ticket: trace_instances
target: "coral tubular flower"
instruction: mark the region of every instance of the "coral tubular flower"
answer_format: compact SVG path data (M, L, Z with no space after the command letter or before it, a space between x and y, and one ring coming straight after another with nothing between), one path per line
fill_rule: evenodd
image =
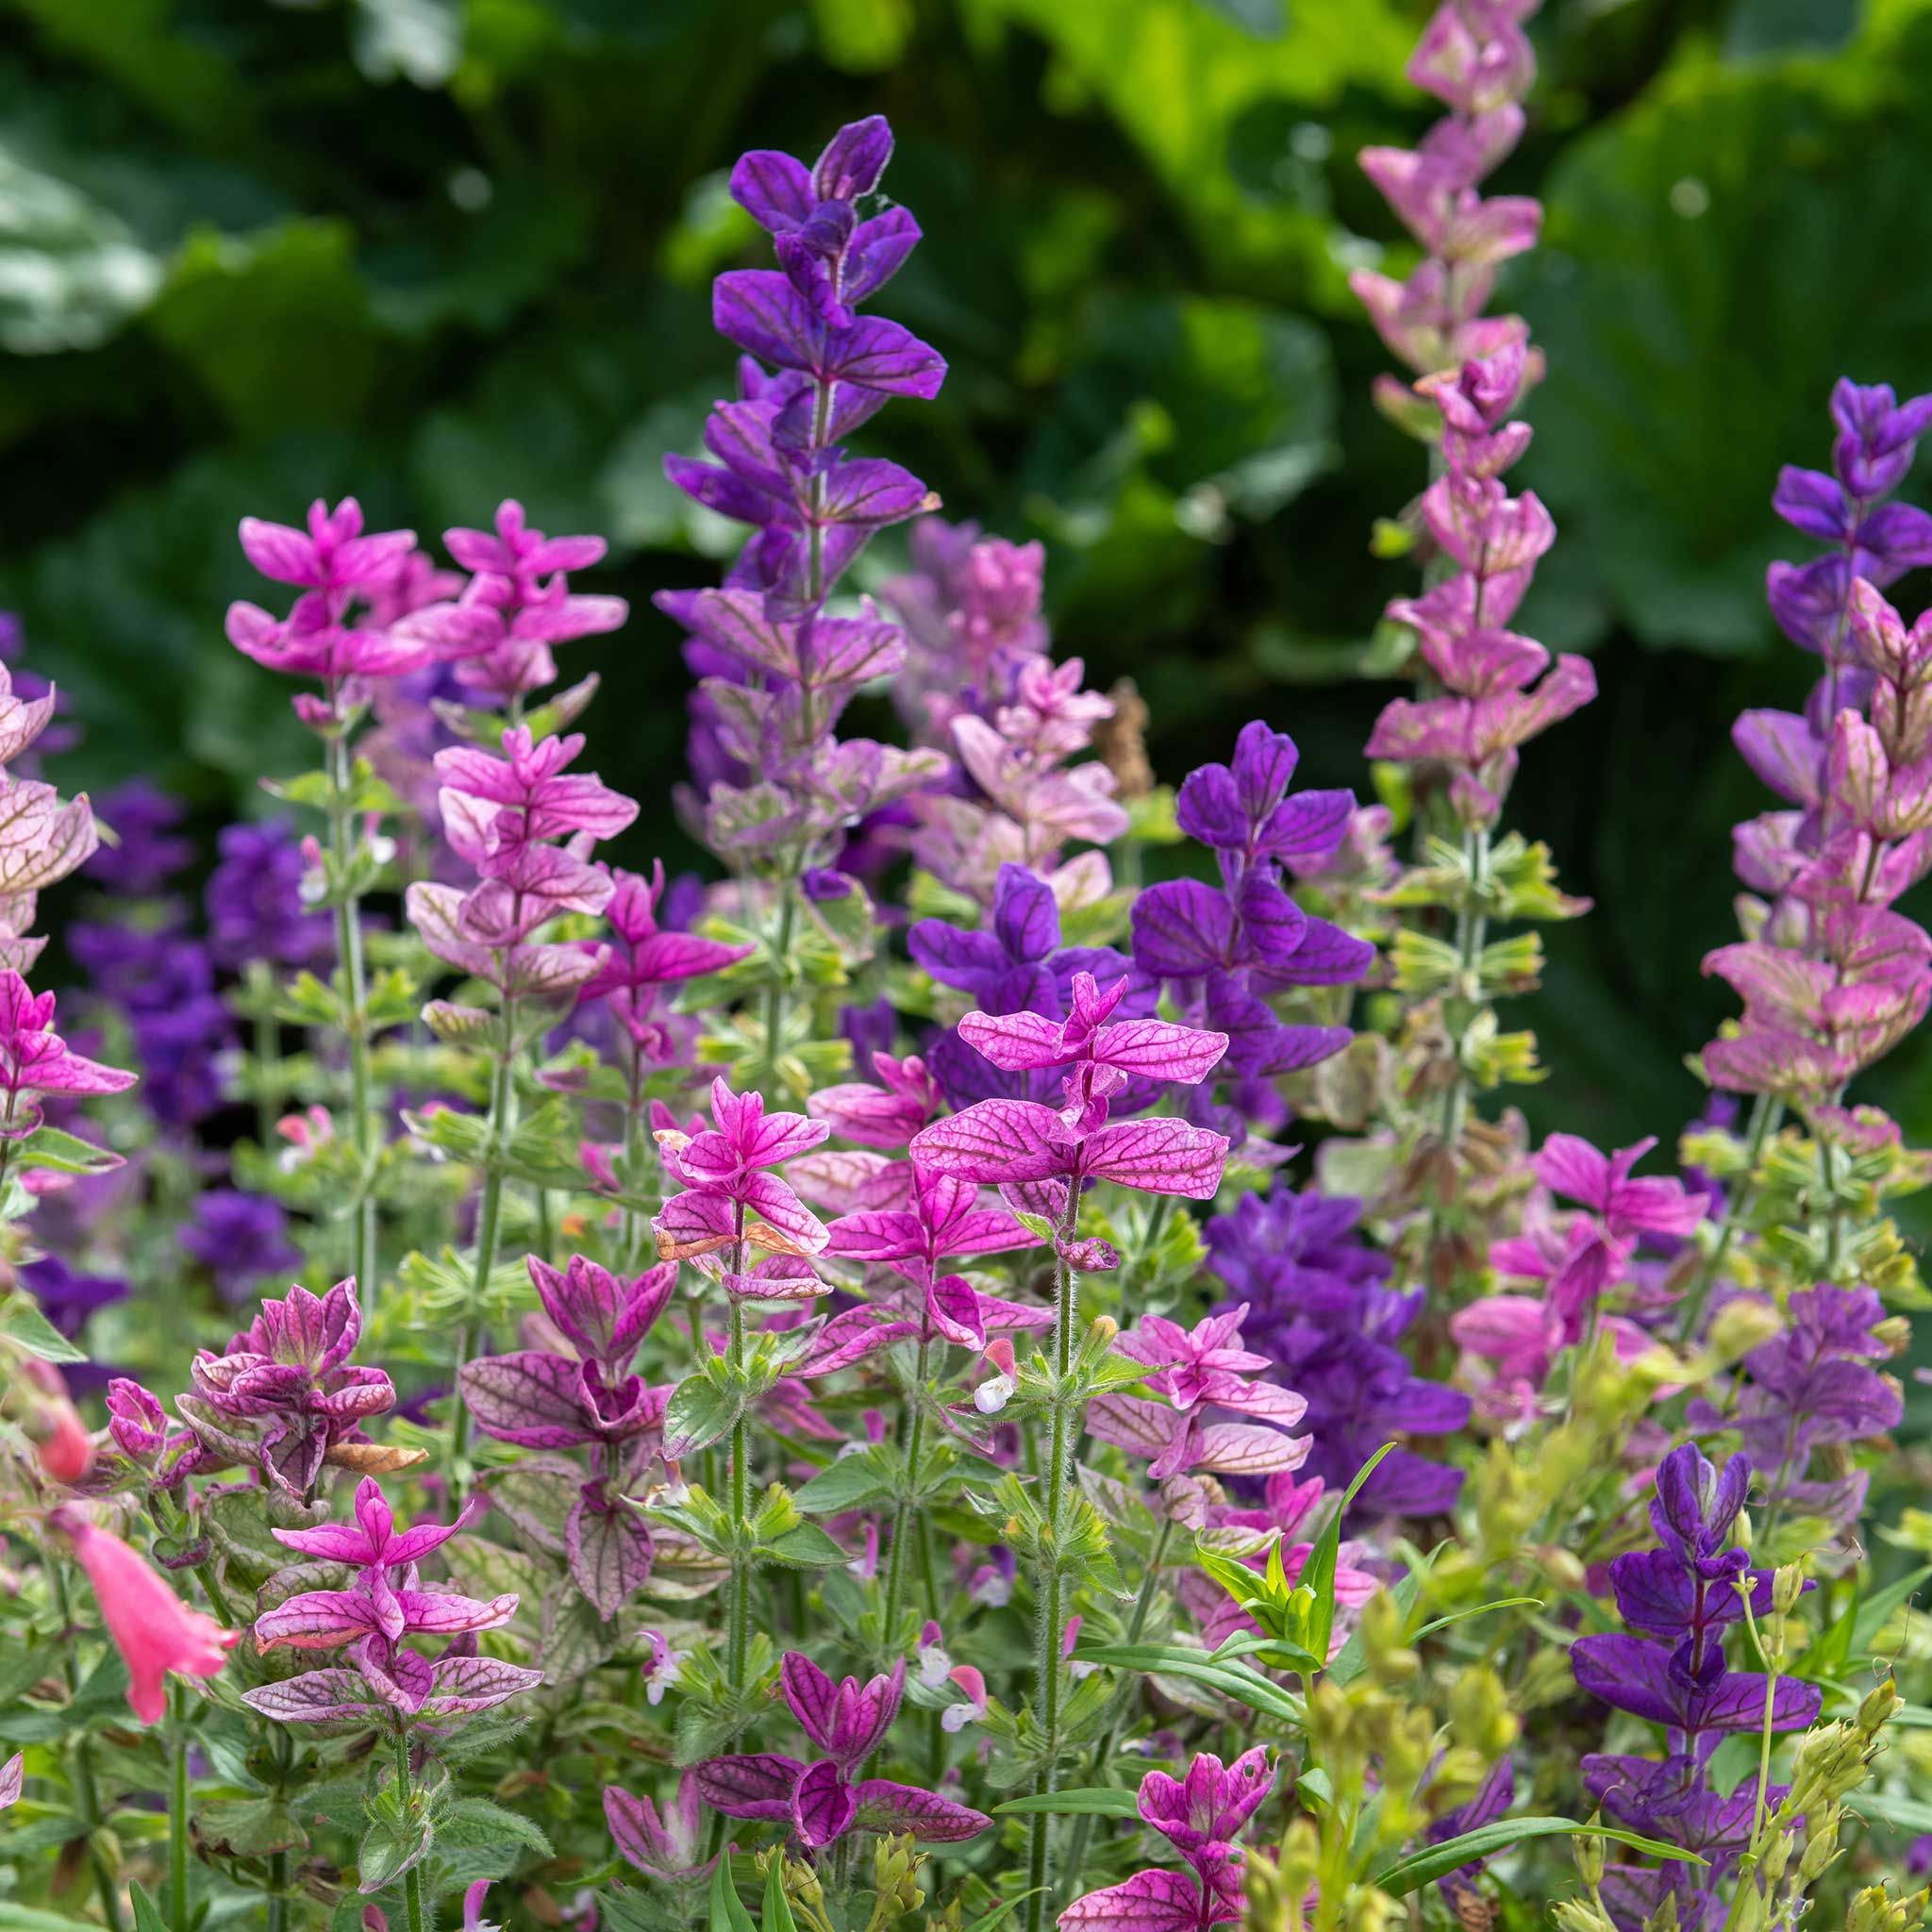
M69 1541L95 1593L103 1620L130 1674L128 1703L139 1722L150 1725L160 1722L166 1707L165 1677L171 1673L205 1678L219 1674L240 1633L224 1630L213 1619L181 1602L168 1582L120 1538L102 1528L76 1507L64 1506L51 1513L49 1523Z

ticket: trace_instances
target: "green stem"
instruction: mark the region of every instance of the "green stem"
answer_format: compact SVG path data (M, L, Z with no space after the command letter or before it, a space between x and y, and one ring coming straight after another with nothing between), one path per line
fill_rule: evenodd
M758 1085L769 1101L776 1098L777 1071L787 1003L787 988L782 977L794 926L796 888L790 877L780 880L777 923L773 944L774 972L780 974L766 991L764 1020L765 1038L761 1075Z
M731 1516L734 1548L732 1591L728 1607L727 1675L733 1690L742 1690L748 1668L751 1569L747 1553L741 1548L749 1514L749 1429L741 1407L734 1421L731 1435ZM745 1359L745 1336L742 1302L734 1294L730 1299L729 1363L734 1393L742 1387ZM736 1206L736 1241L732 1273L742 1274L745 1260L744 1208L741 1202Z
M1045 1761L1035 1784L1036 1794L1045 1795L1055 1790L1058 1767L1062 1632L1065 1620L1060 1556L1063 1539L1068 1456L1078 1430L1066 1385L1072 1368L1075 1293L1072 1272L1056 1245L1054 1341L1056 1373L1052 1405L1051 1448L1044 1476L1047 1518L1039 1591L1036 1674L1036 1694L1046 1741ZM1029 1818L1027 1932L1039 1932L1045 1915L1051 1865L1052 1817L1042 1811ZM1069 1177L1067 1206L1058 1234L1070 1241L1078 1220L1079 1177Z
M73 1740L70 1757L70 1776L86 1838L88 1862L101 1903L104 1918L111 1932L123 1932L124 1921L115 1878L100 1850L98 1840L103 1819L94 1774L90 1739L83 1732ZM64 1672L70 1701L77 1696L82 1686L76 1649L72 1640L74 1618L66 1563L50 1550L45 1560L63 1632Z
M1130 1645L1140 1642L1156 1594L1174 1526L1172 1518L1163 1518L1128 1624L1125 1642ZM1091 1786L1104 1778L1129 1698L1140 1683L1138 1677L1128 1677L1117 1690L1108 1723L1090 1757L1087 1782ZM1066 1859L1067 1871L1076 1874L1081 1871L1091 1830L1091 1814L1083 1814L1075 1820Z
M211 1559L198 1565L195 1573L203 1587L216 1618L225 1628L239 1628L235 1611L215 1572Z
M902 1494L896 1508L888 1570L883 1630L886 1643L892 1647L901 1604L907 1541L915 1527L912 1519L912 1500L909 1493ZM917 1480L924 1421L924 1394L928 1370L930 1339L923 1335L920 1342L915 1383L905 1431L904 1479L908 1488Z
M460 1484L459 1466L468 1447L470 1416L458 1388L461 1370L477 1351L487 1291L498 1251L503 1192L502 1158L515 1126L517 1100L514 1074L515 1000L505 998L501 1018L503 1035L491 1089L484 1190L479 1208L471 1293L458 1334L452 1376L452 1488Z
M646 1113L642 1097L642 1071L641 1051L634 1040L629 1048L624 1138L625 1189L636 1190L643 1163ZM622 1243L627 1272L635 1272L640 1261L642 1237L649 1224L636 1208L625 1207L622 1216Z
M423 1899L420 1866L412 1866L405 1874L405 1898L408 1932L429 1932ZM408 1732L399 1726L394 1733L394 1746L398 1791L404 1812L408 1811L411 1796L411 1775Z
M1843 1203L1837 1193L1837 1149L1832 1141L1821 1136L1818 1146L1818 1158L1822 1190L1825 1198L1825 1265L1827 1276L1836 1281L1843 1261L1845 1211ZM1841 1089L1831 1097L1836 1106L1843 1092Z
M1757 1171L1766 1144L1781 1120L1784 1105L1768 1094L1759 1094L1754 1104L1749 1128L1744 1167L1730 1192L1716 1241L1687 1291L1678 1339L1687 1342L1692 1341L1709 1291L1755 1199Z
M178 1680L170 1687L172 1729L171 1749L171 1782L169 1814L170 1901L170 1932L190 1932L188 1834L189 1796L189 1733L185 1691Z
M375 1112L371 1074L368 1008L359 894L344 893L334 909L338 957L343 975L344 1023L350 1059L353 1140L359 1164L355 1202L354 1272L366 1307L371 1305L377 1291L376 1208L373 1176L379 1149L379 1124ZM341 877L348 874L358 843L350 804L353 793L353 763L345 726L327 744L328 796L327 811L332 853Z

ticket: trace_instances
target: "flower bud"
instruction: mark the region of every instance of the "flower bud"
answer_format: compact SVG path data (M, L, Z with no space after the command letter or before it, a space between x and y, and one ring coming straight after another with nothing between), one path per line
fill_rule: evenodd
M1875 1735L1899 1708L1902 1702L1893 1680L1889 1675L1873 1689L1861 1702L1857 1720L1858 1729L1868 1737Z
M1773 1608L1781 1619L1796 1607L1803 1593L1805 1579L1805 1563L1801 1559L1794 1563L1779 1566L1774 1573L1773 1586Z
M1837 1856L1840 1807L1833 1806L1827 1808L1821 1807L1820 1815L1809 1823L1807 1840L1799 1862L1798 1883L1801 1890L1808 1890L1827 1870Z
M1795 1843L1795 1833L1789 1829L1779 1834L1764 1854L1760 1868L1767 1890L1777 1886L1781 1882Z
M1615 1927L1601 1907L1591 1900L1562 1901L1554 1907L1553 1919L1559 1932L1615 1932Z
M1594 1891L1601 1885L1606 1862L1606 1840L1595 1830L1575 1836L1573 1841L1573 1853L1579 1874L1585 1884ZM1602 1823L1600 1810L1592 1813L1591 1823L1593 1826Z

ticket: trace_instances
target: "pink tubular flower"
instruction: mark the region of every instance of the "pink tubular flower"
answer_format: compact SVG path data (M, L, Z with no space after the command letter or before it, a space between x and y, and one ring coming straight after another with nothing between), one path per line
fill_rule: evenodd
M829 1233L784 1181L765 1171L820 1145L830 1134L829 1124L791 1112L766 1114L763 1097L756 1091L739 1096L718 1076L711 1086L713 1126L691 1136L677 1129L659 1129L656 1136L671 1173L686 1184L686 1191L667 1201L656 1223L658 1254L668 1261L717 1252L747 1241L776 1254L804 1257L823 1251Z
M49 1524L68 1539L92 1587L108 1633L126 1663L130 1674L129 1705L142 1724L158 1723L165 1709L165 1675L171 1672L206 1678L218 1675L240 1634L223 1630L212 1618L184 1604L165 1580L127 1544L75 1508L64 1506L50 1513Z
M20 1365L19 1377L28 1391L25 1425L29 1436L37 1442L41 1466L53 1480L71 1486L80 1483L93 1463L93 1442L68 1393L65 1380L57 1366L28 1356Z

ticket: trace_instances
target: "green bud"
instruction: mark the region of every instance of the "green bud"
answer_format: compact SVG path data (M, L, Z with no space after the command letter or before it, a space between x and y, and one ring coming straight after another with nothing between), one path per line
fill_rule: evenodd
M1839 1810L1834 1805L1810 1824L1807 1843L1799 1864L1798 1880L1800 1890L1808 1890L1837 1858Z
M1606 1840L1594 1831L1576 1836L1573 1840L1574 1857L1582 1881L1594 1891L1601 1885L1606 1862ZM1601 1823L1601 1813L1593 1812L1590 1822L1593 1826Z
M1554 1908L1554 1922L1559 1932L1615 1932L1614 1925L1601 1907L1590 1900L1569 1900L1557 1904Z
M1869 1692L1861 1703L1857 1721L1858 1729L1868 1737L1874 1736L1900 1707L1901 1700L1893 1681L1889 1675Z
M1774 1572L1773 1587L1773 1608L1780 1617L1788 1615L1795 1608L1803 1592L1805 1578L1805 1563L1802 1558L1796 1562L1780 1566Z

